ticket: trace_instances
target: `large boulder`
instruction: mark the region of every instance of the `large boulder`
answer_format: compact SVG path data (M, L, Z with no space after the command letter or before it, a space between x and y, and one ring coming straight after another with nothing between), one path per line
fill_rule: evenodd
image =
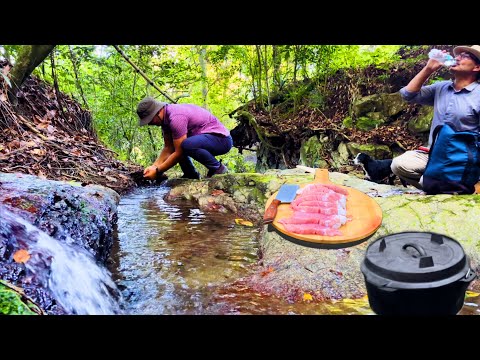
M408 129L412 132L416 133L420 133L429 132L433 118L434 112L433 107L429 106L423 106L419 111L416 117L411 119L408 124Z
M388 159L393 157L392 153L390 149L387 145L367 144L360 144L351 142L347 144L347 148L350 154L354 157L361 152L367 154L376 159Z
M387 119L398 114L408 107L408 103L403 100L399 92L389 94L383 93L370 95L357 99L352 106L352 112L354 117L357 118L364 116L371 118L378 118Z
M300 150L300 164L311 167L318 167L323 168L328 166L322 155L326 151L324 148L325 144L328 140L328 137L324 137L321 135L319 136L313 136L302 142ZM323 139L327 139L324 141Z
M264 235L261 241L261 268L246 281L257 291L282 297L289 301L303 301L305 294L317 301L348 298L359 298L366 295L365 281L360 269L367 246L380 237L390 234L407 231L420 231L441 233L459 241L470 258L473 267L479 274L480 266L480 237L478 233L478 220L480 216L480 195L465 195L459 196L445 195L427 196L415 189L377 184L344 174L330 172L330 179L335 183L352 187L364 192L378 202L383 212L382 226L367 240L359 244L338 249L328 249L309 246L308 242L298 243L292 242L272 227L264 226ZM473 282L471 287L476 287L477 282Z

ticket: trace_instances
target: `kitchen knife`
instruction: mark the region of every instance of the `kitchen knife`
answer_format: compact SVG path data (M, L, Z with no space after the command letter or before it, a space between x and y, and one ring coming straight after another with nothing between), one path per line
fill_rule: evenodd
M299 185L289 184L283 184L280 188L276 197L271 203L266 210L264 216L264 224L272 223L277 213L278 207L281 203L291 203L295 199L297 190L299 189Z

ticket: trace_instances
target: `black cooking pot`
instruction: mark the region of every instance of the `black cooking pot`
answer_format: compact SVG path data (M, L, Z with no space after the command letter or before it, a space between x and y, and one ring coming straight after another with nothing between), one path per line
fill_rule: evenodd
M453 315L458 313L464 304L465 293L469 283L475 279L476 275L460 243L444 235L425 232L404 232L386 236L378 239L367 248L365 257L360 267L365 279L370 307L376 314L383 315Z

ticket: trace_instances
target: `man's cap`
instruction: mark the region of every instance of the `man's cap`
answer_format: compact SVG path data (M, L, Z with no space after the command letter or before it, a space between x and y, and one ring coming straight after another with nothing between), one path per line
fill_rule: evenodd
M168 103L158 101L151 97L146 97L138 104L137 109L137 114L139 118L139 126L143 126L149 124L153 119L153 117Z
M459 46L454 48L453 52L455 56L456 56L463 52L467 52L470 53L476 57L479 62L480 62L480 45L473 45L471 46Z

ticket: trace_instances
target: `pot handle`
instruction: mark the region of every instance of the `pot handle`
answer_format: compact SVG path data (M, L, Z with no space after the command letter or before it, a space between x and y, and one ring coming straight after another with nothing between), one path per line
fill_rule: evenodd
M476 278L476 274L475 271L470 268L469 269L467 273L466 273L465 277L461 278L460 281L469 283L475 279Z
M412 247L419 252L422 257L428 256L427 255L425 251L424 248L416 244L411 243L407 243L401 248L404 250L408 247Z
M407 243L401 248L404 250L408 247L412 247L416 250L418 251L421 256L419 258L419 267L422 268L430 267L434 266L433 258L432 256L428 256L424 248L419 245L411 243Z

